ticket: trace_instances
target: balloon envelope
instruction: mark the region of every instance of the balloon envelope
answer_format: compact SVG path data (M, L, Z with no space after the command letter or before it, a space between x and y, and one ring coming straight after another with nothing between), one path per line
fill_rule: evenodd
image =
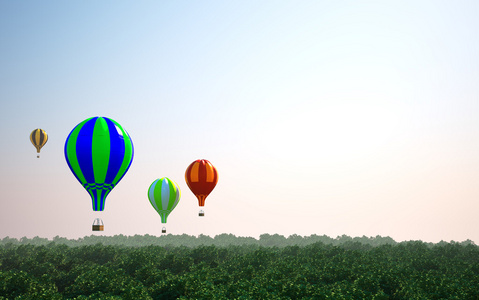
M33 144L37 151L37 153L40 153L41 148L46 144L48 140L48 136L46 132L42 129L38 129L40 128L33 130L30 135L30 139L32 144ZM39 157L39 156L40 155L36 156Z
M67 163L74 175L91 196L92 202L92 207L94 211L104 211L106 197L110 192L119 182L127 172L133 160L133 145L130 137L120 124L113 120L105 117L94 117L85 120L76 126L71 132L66 140L64 151Z
M163 178L155 180L150 186L148 190L148 197L151 204L161 217L162 223L166 223L168 216L177 205L179 201L181 196L181 192L177 184L168 178L164 176Z
M190 164L185 173L185 178L186 182L190 189L193 193L198 198L199 206L204 206L206 198L216 186L218 179L218 174L216 169L208 160L202 159L201 160L197 160Z

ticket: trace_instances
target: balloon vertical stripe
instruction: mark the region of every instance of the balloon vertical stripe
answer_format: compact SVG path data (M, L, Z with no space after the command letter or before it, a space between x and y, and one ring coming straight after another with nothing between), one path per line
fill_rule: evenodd
M108 130L111 135L117 135L122 138L111 138L109 147L115 149L119 149L118 151L110 153L109 162L107 171L105 181L110 182L114 182L115 176L119 171L124 158L125 150L125 145L124 141L123 136L117 129L115 125L111 120L105 119L105 120L108 125Z
M105 182L107 172L110 159L110 134L109 129L106 122L104 118L97 118L94 124L93 133L91 141L91 153L96 155L92 155L92 160L94 179L95 182ZM122 155L122 151L116 152Z
M39 140L39 144L41 145L45 144L43 143L46 142L45 136L42 131L38 130L37 131L37 135Z
M86 182L95 182L93 167L92 150L92 139L94 127L95 122L97 118L95 117L90 120L84 124L79 133L77 138L76 145L76 152L81 172L85 178Z
M205 164L204 166L206 174L206 182L215 182L215 170L214 170L212 165L210 164Z
M150 202L155 210L158 211L160 210L158 206L156 201L155 200L154 201L155 197L154 193L156 189L156 185L158 184L159 180L155 180L150 186L150 187L148 191L148 197L150 201Z
M163 179L161 182L161 190L159 190L155 191L155 197L158 197L167 201L162 201L161 206L162 206L162 210L166 210L168 209L168 205L171 200L170 197L170 186L167 179Z
M200 173L199 168L200 170L200 164L198 163L192 164L190 172L188 172L188 173L190 177L190 181L193 182L199 182L200 178L199 180Z

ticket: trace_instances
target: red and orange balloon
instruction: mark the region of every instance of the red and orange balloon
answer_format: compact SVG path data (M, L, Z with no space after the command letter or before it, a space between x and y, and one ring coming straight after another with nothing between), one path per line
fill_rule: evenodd
M193 193L197 197L200 208L204 206L206 198L216 186L218 179L218 174L216 168L208 160L202 159L201 160L197 160L190 164L185 173L185 179L188 186ZM203 216L202 211L200 211L200 216Z

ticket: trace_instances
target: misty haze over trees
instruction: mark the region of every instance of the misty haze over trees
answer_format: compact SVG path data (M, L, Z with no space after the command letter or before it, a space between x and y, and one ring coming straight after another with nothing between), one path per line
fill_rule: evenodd
M72 246L93 245L99 243L103 245L109 245L137 247L153 245L160 246L180 246L195 247L203 245L208 246L212 245L217 246L224 247L232 245L251 245L269 247L304 246L318 242L334 245L334 246L353 243L359 243L366 247L370 246L391 245L397 244L392 238L379 236L373 237L351 237L344 235L333 238L324 235L320 235L301 236L294 234L287 237L277 234L263 234L258 238L236 236L232 234L222 234L212 237L205 235L194 236L185 234L181 235L174 235L170 234L161 236L143 235L126 236L121 234L113 236L100 236L92 235L77 239L69 239L57 236L50 240L46 238L41 238L37 236L31 239L24 237L18 240L14 238L5 237L0 243L4 245L8 243L18 244L46 245L52 242ZM462 243L474 243L471 241L466 241Z

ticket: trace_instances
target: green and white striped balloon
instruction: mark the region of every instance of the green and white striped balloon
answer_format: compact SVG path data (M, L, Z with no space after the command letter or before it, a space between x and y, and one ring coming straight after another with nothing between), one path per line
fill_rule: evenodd
M177 184L173 181L166 177L155 180L150 186L148 190L148 197L153 208L157 211L160 216L163 224L167 222L167 217L171 212L177 205L180 199L181 195L180 189Z

